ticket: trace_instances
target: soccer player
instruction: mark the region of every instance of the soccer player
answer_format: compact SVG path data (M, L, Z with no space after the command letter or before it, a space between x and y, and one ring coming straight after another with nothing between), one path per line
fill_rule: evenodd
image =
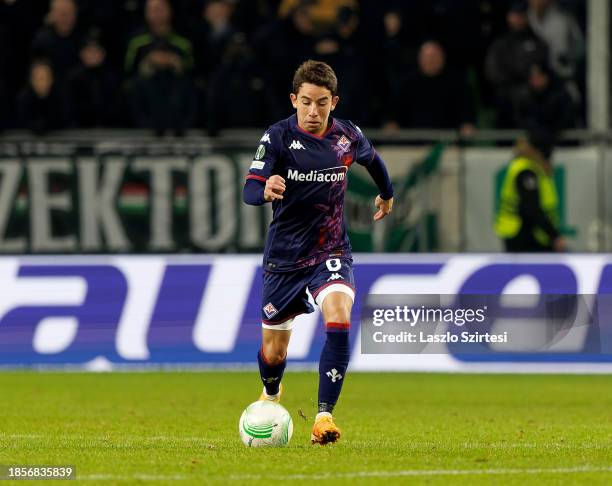
M244 201L252 206L272 202L273 219L270 225L263 257L264 281L262 304L262 344L257 357L264 388L260 399L280 402L281 385L293 320L296 315L314 312L307 295L308 290L322 312L326 329L326 338L319 364L318 411L310 440L321 445L338 441L341 432L332 419L332 411L338 400L350 358L349 341L350 316L355 295L351 252L344 221L343 210L348 168L355 162L365 166L380 191L374 203L378 210L373 217L376 222L390 213L393 203L393 188L383 161L355 124L329 116L338 103L336 75L330 66L322 62L308 60L295 71L290 98L296 114L271 126L263 135L251 165L243 191Z

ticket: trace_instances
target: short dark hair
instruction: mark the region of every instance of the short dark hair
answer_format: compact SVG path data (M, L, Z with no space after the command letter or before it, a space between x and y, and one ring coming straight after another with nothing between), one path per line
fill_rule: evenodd
M309 60L301 64L296 71L293 79L292 88L292 93L297 94L302 83L310 83L318 86L327 88L331 92L332 96L336 96L338 83L336 75L331 67L324 62Z

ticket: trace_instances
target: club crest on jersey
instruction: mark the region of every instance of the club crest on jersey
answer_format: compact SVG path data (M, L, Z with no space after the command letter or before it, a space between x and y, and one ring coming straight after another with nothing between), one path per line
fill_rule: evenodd
M349 149L351 144L350 140L343 135L342 135L339 139L336 145L339 147L342 152L347 152Z
M272 303L270 302L263 307L263 310L268 319L272 317L278 313L278 310L274 307Z

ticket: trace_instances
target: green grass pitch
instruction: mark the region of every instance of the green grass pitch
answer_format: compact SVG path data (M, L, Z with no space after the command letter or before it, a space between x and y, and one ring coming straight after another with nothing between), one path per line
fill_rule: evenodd
M294 433L289 447L276 449L246 449L239 440L236 424L244 407L259 397L260 383L256 372L157 372L100 374L13 372L0 373L0 464L75 464L78 479L89 484L136 484L154 481L158 484L244 484L309 483L322 480L330 484L612 484L612 375L472 375L391 373L385 374L349 373L335 415L343 434L341 442L330 447L312 446L309 439L315 408L318 375L312 372L293 372L289 369L284 378L285 392L283 403L294 419ZM300 418L299 408L309 419Z

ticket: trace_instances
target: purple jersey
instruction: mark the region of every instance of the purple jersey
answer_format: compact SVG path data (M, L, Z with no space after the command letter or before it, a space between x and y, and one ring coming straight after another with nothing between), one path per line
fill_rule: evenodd
M283 199L273 201L273 219L270 225L264 253L264 267L267 271L285 272L318 264L329 257L350 256L351 249L346 230L343 213L348 170L353 161L368 167L376 153L370 142L365 138L358 127L349 121L330 118L329 128L321 137L307 132L297 125L297 117L294 115L273 125L263 135L247 176L247 184L257 181L263 186L270 176L279 175L285 179L286 188Z

